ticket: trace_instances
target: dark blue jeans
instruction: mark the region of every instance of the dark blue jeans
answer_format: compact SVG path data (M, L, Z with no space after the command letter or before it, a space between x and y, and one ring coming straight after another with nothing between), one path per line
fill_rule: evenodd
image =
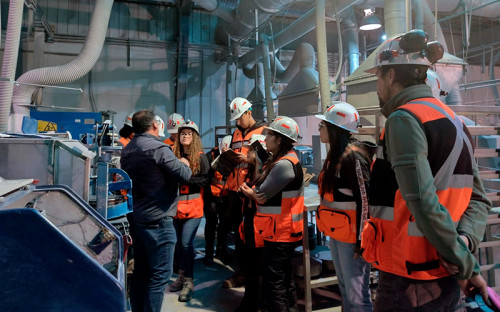
M174 219L174 225L177 237L176 252L175 252L179 266L179 273L186 277L193 278L194 261L195 257L194 248L194 240L196 233L201 221L201 218L192 218L190 219Z
M168 282L172 274L174 250L176 241L175 231L173 225L173 219L170 217L166 217L158 221L150 224L138 224L129 217L131 235L133 240L134 256L134 270L131 283L130 294L131 306L133 312L160 312L164 293Z

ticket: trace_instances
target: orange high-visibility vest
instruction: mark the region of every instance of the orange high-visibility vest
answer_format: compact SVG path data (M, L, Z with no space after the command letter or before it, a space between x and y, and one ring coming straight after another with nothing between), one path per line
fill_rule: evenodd
M203 197L204 189L196 185L180 184L179 187L179 193L177 207L177 215L173 218L182 219L201 218L204 214L203 210L204 202Z
M264 131L264 127L259 127L248 132L244 137L242 132L238 128L234 131L232 140L231 149L236 153L240 152L247 155L248 151L248 147L244 145L249 143L251 136L255 134L260 134ZM239 187L245 180L248 170L248 163L241 163L236 166L234 170L227 178L226 185L229 190L233 191L237 191Z
M263 204L257 204L257 212L254 219L254 223L257 230L263 237L264 240L275 242L293 242L302 240L304 203L303 180L303 173L301 165L294 151L290 151L288 154L277 160L278 161L285 159L293 163L295 175L295 179L288 184L284 189Z
M356 199L353 194L353 190L349 188L350 186L340 177L327 177L330 179L338 179L334 192L325 192L323 196L320 200L320 205L316 214L316 222L318 229L326 235L338 241L349 243L356 243L358 235L357 229L358 221L358 215ZM319 175L318 182L319 189L318 192L320 196L322 195L321 183L324 176L323 170ZM356 151L360 149L352 145L348 145L344 154ZM340 171L341 158L339 162L337 171ZM351 174L356 174L356 171Z
M130 141L130 139L123 137L122 136L119 140L119 144L123 147L125 147Z
M168 145L173 149L175 142L170 138L172 137L169 137L163 141L164 143Z
M363 257L369 262L382 271L417 280L432 280L450 275L439 263L437 251L421 233L400 192L390 163L386 159L386 151L383 130L379 143L376 160L373 166L369 192L370 218L365 224L362 236ZM420 122L426 135L428 147L428 159L440 204L447 209L453 221L457 224L469 204L473 183L473 152L471 136L463 122L451 109L435 98L419 98L397 108L409 112Z

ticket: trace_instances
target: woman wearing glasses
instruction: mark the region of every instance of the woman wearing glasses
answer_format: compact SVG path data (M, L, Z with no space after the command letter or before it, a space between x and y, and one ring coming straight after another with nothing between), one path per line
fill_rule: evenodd
M297 244L302 238L304 201L303 192L303 173L301 165L296 154L292 149L294 144L299 139L299 130L297 124L293 119L283 116L279 116L267 127L267 132L265 140L267 151L271 153L269 159L264 165L263 173L255 181L255 188L250 188L245 182L240 186L239 191L256 203L256 213L254 217L254 227L264 241L264 273L263 277L265 304L267 311L271 312L278 311L292 311L297 310L297 304L291 262L292 255Z
M361 142L351 137L353 133L358 133L359 121L359 114L353 106L344 102L335 102L327 110L324 115L315 115L321 120L319 127L320 141L331 145L318 180L320 203L316 217L317 224L320 231L331 238L329 245L337 276L342 297L343 311L372 311L372 307L369 284L370 265L364 261L360 255L360 240L363 223L368 217L368 202L367 193L370 171L375 144L367 142Z
M195 236L203 215L203 191L209 182L208 174L209 164L204 152L199 134L198 126L193 121L187 121L178 130L179 135L176 139L174 147L174 153L179 159L184 157L189 160L191 170L193 174L190 180L186 183L179 185L179 194L177 208L177 214L174 220L174 225L177 237L176 252L175 252L179 266L179 275L176 281L169 286L169 290L173 292L181 290L178 300L182 302L186 302L190 300L192 296L194 286L193 279L193 274L195 254L193 244Z

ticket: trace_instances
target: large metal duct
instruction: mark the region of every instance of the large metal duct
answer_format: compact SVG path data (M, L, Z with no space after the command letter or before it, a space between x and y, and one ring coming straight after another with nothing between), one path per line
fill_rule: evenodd
M87 39L78 57L69 63L59 66L49 67L31 70L22 75L17 81L23 83L50 85L58 85L74 81L84 76L90 71L97 61L100 55L104 42L109 21L113 0L100 0L96 2L91 20ZM25 85L20 85L15 87L12 99L12 114L9 121L9 130L16 132L21 132L23 116L29 115L29 109L20 105L30 104L31 95L37 87Z
M10 2L7 29L7 33L5 41L4 54L4 59L0 78L9 79L0 81L0 132L5 132L8 128L9 116L14 85L10 82L15 79L15 75L19 50L19 46L21 34L22 17L24 2L23 0L12 0Z

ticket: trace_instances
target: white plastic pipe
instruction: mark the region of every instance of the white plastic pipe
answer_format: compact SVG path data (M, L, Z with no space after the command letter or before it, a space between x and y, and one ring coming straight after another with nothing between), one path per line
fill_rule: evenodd
M24 4L24 0L11 0L10 2L6 38L5 39L4 58L1 73L1 78L14 80L18 57L21 32L23 8ZM9 81L0 81L0 132L4 132L8 130L8 126L10 107L13 91L13 84Z
M97 0L89 27L87 39L78 57L69 63L62 65L31 70L22 75L18 80L19 82L35 84L50 85L56 85L63 84L74 81L84 76L90 71L97 61L100 55L105 39L111 11L114 0ZM19 105L22 104L29 104L32 94L36 87L23 85L15 86L12 102L12 114L9 121L9 127L10 131L20 132L21 130L23 116L29 115L29 109Z
M331 104L330 91L330 86L328 66L327 43L326 36L325 13L325 0L316 0L316 26L317 48L318 57L319 77L320 90L322 110L325 113L327 108Z

